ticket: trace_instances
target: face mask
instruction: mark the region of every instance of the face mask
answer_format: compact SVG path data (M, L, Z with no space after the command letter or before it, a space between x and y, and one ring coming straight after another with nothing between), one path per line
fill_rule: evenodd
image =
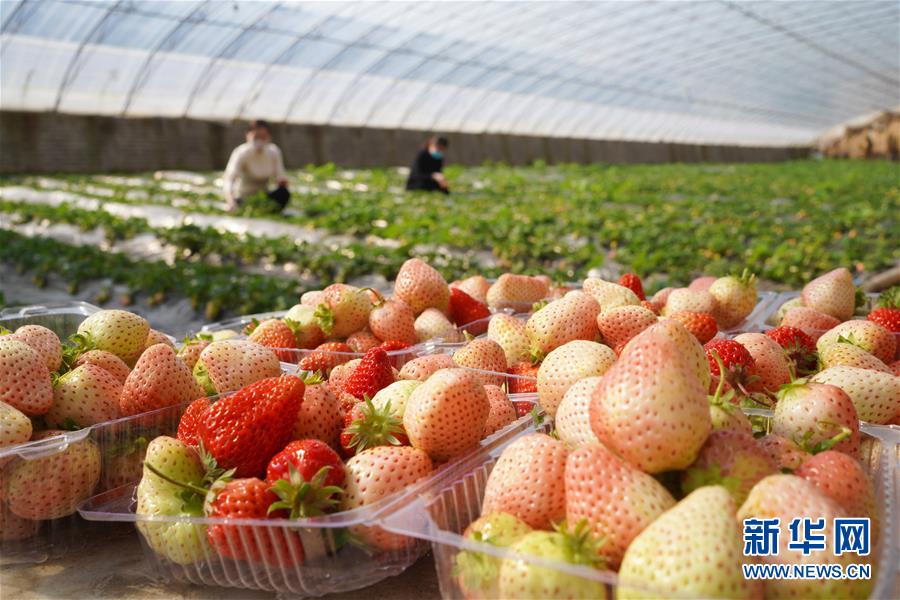
M443 158L443 153L440 151L434 151L430 152L431 155L434 159L439 160Z
M263 140L259 139L254 139L253 142L254 149L257 151L261 151L265 146L266 144Z

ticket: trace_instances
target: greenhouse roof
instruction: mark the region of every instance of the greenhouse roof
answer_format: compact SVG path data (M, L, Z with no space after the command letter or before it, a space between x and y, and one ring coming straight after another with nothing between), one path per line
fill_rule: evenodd
M234 2L2 0L0 107L7 110L43 110L110 115L186 117L224 119L258 117L280 122L599 138L752 144L804 144L839 122L897 105L900 80L900 5L897 1L775 2L415 2Z

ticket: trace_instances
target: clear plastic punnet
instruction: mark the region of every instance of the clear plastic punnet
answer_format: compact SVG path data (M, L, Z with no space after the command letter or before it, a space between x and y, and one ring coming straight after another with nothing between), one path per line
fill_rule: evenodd
M85 302L69 302L65 303L11 307L0 310L0 325L10 330L26 325L40 325L52 330L64 341L69 335L76 333L79 325L89 316L102 310L98 307Z
M405 497L382 516L384 527L391 531L431 542L442 598L450 599L467 597L456 574L457 556L463 552L474 552L501 559L515 560L555 570L572 577L578 577L598 583L605 587L605 598L615 598L617 591L617 574L611 571L603 571L512 552L508 549L464 538L463 533L470 523L479 517L487 479L502 452L515 438L511 438L483 449L468 460L449 468L422 493ZM900 434L883 427L862 425L863 437L860 459L872 482L875 490L879 528L872 562L874 583L871 598L894 598L898 584L897 567L900 558L900 534L897 461L900 456ZM659 590L644 589L649 597L670 598ZM764 416L766 411L752 411ZM540 430L550 430L545 423ZM533 427L521 433L533 432Z
M397 503L429 493L434 481L458 464L467 464L474 458L496 446L502 446L533 427L531 417L523 417L481 441L479 447L404 490L368 506L316 518L293 520L228 520L220 518L151 516L135 514L136 481L88 499L80 505L79 512L86 520L137 524L146 559L160 579L216 586L273 591L282 594L313 596L360 589L402 572L428 551L428 542L418 538L390 533L381 527L381 519ZM280 545L285 550L277 565L274 561L237 560L219 555L207 545L204 553L191 562L177 563L155 552L148 541L154 525L177 524L191 526L189 535L202 546L209 527L226 523L240 526L241 545Z

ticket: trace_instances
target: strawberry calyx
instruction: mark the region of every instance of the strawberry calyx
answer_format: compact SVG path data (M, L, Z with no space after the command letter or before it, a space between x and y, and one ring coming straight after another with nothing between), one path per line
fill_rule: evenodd
M288 511L290 519L306 518L324 515L337 507L340 495L343 491L341 487L333 485L327 486L324 483L332 466L324 466L314 475L310 481L306 481L293 464L288 463L289 479L280 479L269 488L279 499L268 507L267 515L282 509Z
M704 468L694 466L687 469L686 476L682 485L682 490L686 495L701 487L715 485L720 485L724 487L732 494L737 492L741 484L740 478L731 476L724 476L721 471L720 466L716 464L713 464L708 467Z
M368 287L364 288L359 288L358 293L370 293L376 298L372 301L373 307L379 307L385 304L386 300L384 296L377 290L373 288Z
M606 568L606 561L601 552L602 548L606 541L605 537L597 538L593 535L590 525L586 519L581 519L574 528L569 528L565 520L553 526L554 530L562 536L566 549L568 562L578 565L583 565L594 568L601 569Z
M327 335L330 335L333 329L334 323L334 313L330 306L326 303L321 303L316 308L313 316L320 329Z
M881 293L876 303L877 308L894 309L900 309L900 285L896 285Z
M258 319L254 317L251 321L244 326L241 332L246 335L250 335L257 328L260 323Z
M860 288L856 288L854 296L854 310L865 306L868 300L865 291Z
M84 332L72 334L67 341L62 347L62 362L58 373L62 374L72 369L75 363L81 355L91 350L96 349L96 345L89 333Z
M13 332L11 330L1 325L0 326L0 336L10 334Z
M306 371L298 367L296 374L303 381L306 386L310 386L320 384L326 381L321 371Z
M532 314L537 312L546 306L551 302L551 299L546 298L533 303L531 309Z
M218 393L218 391L215 387L202 360L197 360L192 373L195 379L207 396L212 396Z
M831 449L838 444L850 438L852 434L852 430L846 426L842 426L832 422L826 421L819 421L816 425L820 431L840 427L838 433L829 438L813 444L810 441L814 431L807 431L802 438L793 440L800 448L809 453L814 455Z
M361 416L351 422L344 432L350 436L344 448L354 450L358 453L368 448L384 445L405 445L397 435L405 436L405 432L400 419L392 414L390 401L386 402L384 408L376 408L370 397L365 396L359 409Z

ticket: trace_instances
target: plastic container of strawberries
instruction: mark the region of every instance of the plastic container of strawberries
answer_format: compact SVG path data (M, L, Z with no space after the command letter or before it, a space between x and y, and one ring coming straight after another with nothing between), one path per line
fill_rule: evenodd
M13 331L19 327L26 325L40 325L52 330L63 340L72 334L76 333L79 325L89 316L102 310L98 307L85 302L70 302L65 303L10 307L0 310L0 325Z
M382 523L386 530L431 542L442 597L446 599L462 598L466 595L454 573L457 555L464 551L481 553L501 559L513 559L566 573L570 577L578 577L603 584L606 598L616 597L617 577L615 572L597 570L513 552L508 549L464 538L463 533L470 523L479 517L488 476L505 447L515 440L516 436L482 449L476 454L446 470L421 493L402 498L382 514ZM880 525L873 563L874 584L871 598L897 598L897 566L900 559L900 500L897 496L898 475L896 466L900 451L900 438L888 429L863 425L863 448L860 455L861 462L869 474L875 488ZM649 597L669 597L657 590L645 590ZM519 435L531 432L534 428L525 428Z
M269 319L282 318L288 311L274 311L243 316L204 325L197 333L211 333L230 331L236 334L232 339L240 339L248 337L242 333L245 326L249 324L255 319L260 322ZM407 348L387 352L395 367L400 368L407 362L428 352L433 345L432 341L413 345ZM293 364L297 364L306 356L316 351L311 349L281 348L277 350L280 356ZM341 352L331 352L327 354L342 358L345 362L362 357L364 353L351 352L347 353Z
M263 590L292 595L315 596L360 589L402 572L428 551L428 541L419 538L389 534L380 525L383 515L400 501L427 493L435 481L456 464L467 463L487 449L504 445L532 427L532 417L523 417L481 441L480 447L404 490L379 502L352 510L315 518L290 521L240 520L242 541L260 544L292 537L302 544L302 554L293 551L291 567L226 558L209 548L201 560L188 564L178 564L153 551L142 532L141 537L146 560L161 580L188 582L205 585ZM78 507L85 520L136 524L139 529L158 523L178 523L195 525L194 535L204 535L208 526L225 523L236 524L234 519L191 517L166 517L135 514L135 482L88 499Z

